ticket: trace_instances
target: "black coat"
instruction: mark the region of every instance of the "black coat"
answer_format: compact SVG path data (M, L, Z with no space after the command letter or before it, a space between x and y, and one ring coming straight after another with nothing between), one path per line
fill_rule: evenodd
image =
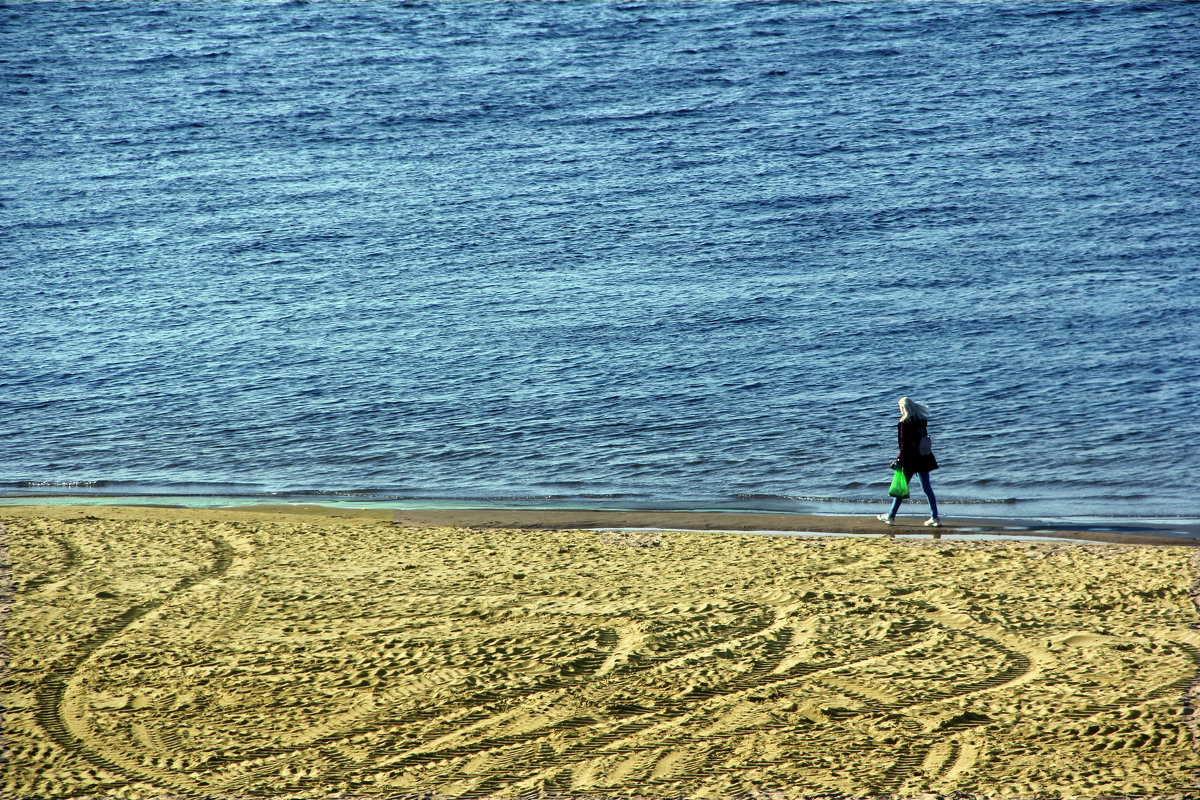
M900 451L896 461L897 465L909 475L938 469L939 466L933 454L921 455L919 451L920 441L922 437L927 435L927 421L922 419L909 419L897 423L898 439Z

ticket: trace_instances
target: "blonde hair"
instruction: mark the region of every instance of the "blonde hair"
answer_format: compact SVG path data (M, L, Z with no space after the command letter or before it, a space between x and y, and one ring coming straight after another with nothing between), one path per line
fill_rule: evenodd
M902 413L901 421L911 419L924 420L929 418L929 408L918 402L911 400L908 396L900 397L899 403Z

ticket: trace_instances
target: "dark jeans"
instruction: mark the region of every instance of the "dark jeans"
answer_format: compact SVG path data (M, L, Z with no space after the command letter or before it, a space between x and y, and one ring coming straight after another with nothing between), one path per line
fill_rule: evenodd
M934 520L939 518L936 500L934 493L931 486L928 472L919 472L920 479L923 490L928 499L931 510L931 516ZM893 498L893 503L888 516L895 517L903 501L903 498ZM905 469L905 478L911 481L912 473Z

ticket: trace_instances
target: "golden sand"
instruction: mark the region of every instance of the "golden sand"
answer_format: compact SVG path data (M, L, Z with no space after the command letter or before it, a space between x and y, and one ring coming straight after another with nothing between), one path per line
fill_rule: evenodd
M183 797L480 796L733 797L893 796L1058 797L1195 796L1199 760L1189 714L1200 652L1193 548L1046 542L1028 543L790 537L710 532L609 532L400 527L375 517L111 508L9 508L0 512L5 560L11 568L4 622L9 663L0 690L8 755L0 797Z

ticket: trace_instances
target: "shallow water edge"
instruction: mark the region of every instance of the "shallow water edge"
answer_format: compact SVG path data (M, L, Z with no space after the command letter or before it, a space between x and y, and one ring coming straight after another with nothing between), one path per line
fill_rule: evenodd
M538 507L443 503L435 506L425 503L277 503L249 504L216 497L198 498L43 497L39 498L0 498L0 508L25 506L152 507L310 516L374 518L409 527L511 528L553 530L576 529L639 529L744 532L791 535L928 536L942 538L1017 539L1031 538L1131 544L1200 546L1200 519L1177 517L1141 518L1094 517L1062 517L1046 518L944 515L940 529L924 527L919 503L914 505L909 516L899 515L894 526L888 527L869 514L819 514L767 511L654 508Z

